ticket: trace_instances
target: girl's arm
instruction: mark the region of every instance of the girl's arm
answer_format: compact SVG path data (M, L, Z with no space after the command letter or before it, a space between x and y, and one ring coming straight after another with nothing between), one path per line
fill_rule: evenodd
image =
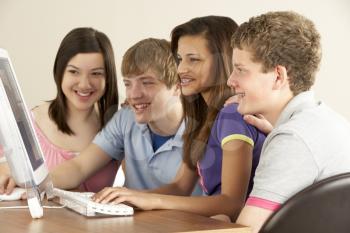
M197 171L195 170L191 170L188 166L188 165L183 162L182 163L182 164L173 182L167 185L151 190L146 190L145 192L161 194L173 195L184 196L188 196L192 193L198 179Z
M125 202L146 210L157 209L169 209L185 211L196 213L201 215L210 216L220 214L225 214L235 221L244 204L250 176L252 159L252 146L245 142L238 140L232 140L223 145L222 191L220 195L197 197L199 196L188 197L150 193L146 193L125 188L107 188L95 195L94 200L101 203L114 202L116 203ZM192 176L188 176L187 169L183 169L183 176L179 175L178 179L190 180ZM158 191L164 191L161 187Z

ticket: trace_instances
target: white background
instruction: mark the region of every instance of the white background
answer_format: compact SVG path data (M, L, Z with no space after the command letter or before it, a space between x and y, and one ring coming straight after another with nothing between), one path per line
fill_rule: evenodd
M350 61L348 57L350 53L350 1L344 0L311 0L307 1L289 0L244 0L240 1L230 0L178 0L174 1L160 0L98 0L61 0L57 1L49 0L0 0L0 47L5 48L10 54L24 95L29 108L38 105L42 101L52 99L56 93L52 72L54 59L60 42L67 33L72 29L79 26L91 26L107 34L113 44L117 61L120 99L124 99L125 94L119 69L122 56L126 49L138 41L147 37L168 38L173 27L194 17L213 14L228 16L234 19L239 24L247 20L252 16L274 10L293 10L302 14L314 21L322 36L323 52L322 65L314 88L317 98L322 100L350 120L350 109L347 102L350 98L350 78L347 70L350 66Z

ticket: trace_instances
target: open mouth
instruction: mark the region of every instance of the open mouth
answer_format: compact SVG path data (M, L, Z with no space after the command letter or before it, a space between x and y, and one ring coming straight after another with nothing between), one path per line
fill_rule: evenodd
M141 112L145 111L150 105L149 103L142 103L140 104L134 104L132 105L136 112L140 113Z
M90 99L90 98L94 93L94 91L79 91L75 90L74 92L76 93L80 100L85 101Z
M180 82L181 86L186 86L187 85L195 79L187 78L180 78Z
M85 98L90 96L94 93L91 91L87 92L75 91L76 94L81 97L85 97Z

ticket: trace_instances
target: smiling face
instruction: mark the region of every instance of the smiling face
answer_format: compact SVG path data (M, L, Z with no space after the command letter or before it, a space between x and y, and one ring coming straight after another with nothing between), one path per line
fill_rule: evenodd
M150 70L142 74L130 77L126 77L123 79L126 89L126 94L127 100L129 104L133 110L135 114L136 121L139 123L149 124L154 122L165 117L170 106L168 106L174 96L179 96L176 93L175 86L169 89L166 87L165 83L159 80L157 74L151 70Z
M177 70L181 81L181 85L182 93L186 96L201 93L204 99L207 93L208 88L212 86L214 82L213 75L213 56L210 52L208 48L206 39L202 35L192 36L186 36L181 36L178 42L177 57L178 62L178 66Z
M233 51L233 71L228 80L227 84L233 89L238 96L238 102L239 104L237 109L239 113L244 114L263 114L272 110L275 102L274 85L275 76L276 76L275 72L273 71L265 73L262 72L262 64L251 61L251 55L248 51L235 48Z
M70 110L74 109L83 110L91 110L96 102L104 95L106 82L105 75L105 71L104 62L102 54L98 53L79 53L70 59L64 71L61 86L63 92L66 98L66 104Z

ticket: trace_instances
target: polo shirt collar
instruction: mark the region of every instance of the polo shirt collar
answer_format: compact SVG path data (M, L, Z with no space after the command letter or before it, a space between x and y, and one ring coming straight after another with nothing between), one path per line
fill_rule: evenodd
M171 141L171 142L170 146L182 147L183 146L183 142L182 138L185 128L185 124L184 120L182 120L181 124L173 138L174 139L170 139ZM144 124L136 123L143 135L151 140L150 137L150 131L147 125L148 124Z
M289 103L287 105L283 110L279 117L275 126L276 127L280 126L282 124L287 122L295 113L300 111L308 107L314 106L317 104L314 98L314 92L312 91L306 91L300 93L291 99Z
M183 145L183 141L182 137L185 129L185 122L183 119L182 121L179 128L178 129L173 139L173 146L182 147Z

